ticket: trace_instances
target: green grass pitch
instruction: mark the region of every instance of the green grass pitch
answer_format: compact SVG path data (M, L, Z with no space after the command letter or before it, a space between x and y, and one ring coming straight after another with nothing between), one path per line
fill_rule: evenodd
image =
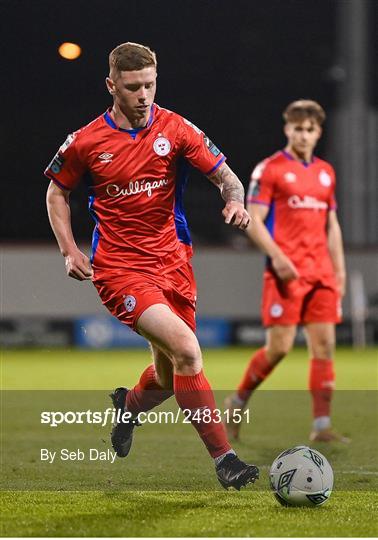
M377 448L378 437L377 418L377 349L358 351L339 349L336 356L337 390L334 401L334 422L337 429L353 438L349 446L319 444L315 447L327 456L335 471L335 489L330 500L322 507L311 509L281 508L268 489L269 466L280 450L306 442L311 421L310 401L306 388L308 361L304 349L297 349L288 356L250 401L250 422L243 425L241 442L233 445L241 458L257 464L262 472L259 482L240 492L222 490L216 480L212 463L192 427L181 423L173 425L149 424L138 428L129 458L114 463L82 461L45 463L40 461L40 447L58 450L63 447L73 450L95 447L102 451L108 449L109 426L75 425L52 428L41 424L38 415L41 410L103 410L109 406L108 391L119 385L133 386L149 360L148 350L105 351L45 350L4 352L1 366L2 396L2 519L1 536L117 536L272 537L329 536L366 537L377 536L378 483ZM238 383L251 352L246 347L204 351L205 371L215 390L218 404L221 409L224 395ZM173 398L158 410L175 409Z

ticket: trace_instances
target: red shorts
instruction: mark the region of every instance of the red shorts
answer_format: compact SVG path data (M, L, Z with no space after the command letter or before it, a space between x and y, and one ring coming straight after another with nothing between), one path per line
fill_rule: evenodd
M183 265L163 275L136 271L126 271L120 274L100 273L95 274L94 283L102 301L109 311L122 322L135 330L138 319L147 308L155 304L165 304L189 326L195 332L195 318L196 286L191 263L184 263Z
M304 324L314 322L340 323L341 319L341 299L336 287L336 281L331 275L328 279L311 280L305 277L284 283L269 272L265 272L264 277L262 301L262 317L264 326Z

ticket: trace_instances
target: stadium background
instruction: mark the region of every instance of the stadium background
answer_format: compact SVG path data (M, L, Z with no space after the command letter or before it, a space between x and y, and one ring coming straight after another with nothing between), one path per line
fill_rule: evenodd
M352 341L350 318L355 316L357 339L371 341L377 333L376 317L378 261L377 174L378 89L373 59L377 44L377 2L360 0L306 2L302 0L235 1L148 1L143 6L137 1L50 1L2 0L1 7L4 82L2 139L4 184L0 215L3 244L3 268L2 339L4 345L62 345L75 343L74 327L79 329L89 323L76 318L105 314L92 287L68 280L47 219L45 207L46 182L41 173L67 135L101 113L111 103L103 82L107 72L107 54L116 44L128 40L146 43L156 50L159 59L157 103L181 113L203 129L229 157L229 163L247 186L252 165L284 145L281 112L289 101L303 96L319 100L329 117L317 152L335 165L338 175L339 216L347 249L347 264L356 281L345 301L346 326L339 329L340 340ZM203 336L215 335L215 344L231 341L260 342L259 312L262 260L243 234L223 224L221 217L222 201L214 187L194 170L186 195L185 204L197 254L194 260L199 289L199 317L222 317L221 327L206 326ZM72 195L72 220L76 238L87 250L93 224L86 210L86 195L84 186ZM65 40L80 44L83 53L75 62L62 59L56 51ZM102 328L109 339L96 344L106 346L114 344L109 332L114 330ZM358 320L370 317L364 328Z

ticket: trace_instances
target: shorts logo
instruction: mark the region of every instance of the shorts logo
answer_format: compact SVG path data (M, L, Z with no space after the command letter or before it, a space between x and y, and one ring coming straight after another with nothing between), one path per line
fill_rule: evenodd
M165 156L169 153L171 149L171 145L169 141L169 140L164 137L159 137L154 141L153 146L153 148L156 154L160 156Z
M319 175L319 180L322 185L326 187L329 187L331 184L331 177L326 171L322 170L321 171Z
M287 172L286 174L285 172L284 178L287 183L293 183L295 182L297 178L295 174L291 172Z
M124 300L124 304L127 312L132 312L134 309L136 305L136 301L135 297L131 295L127 295Z
M283 313L283 309L282 305L276 303L272 305L270 309L270 313L272 317L276 318L280 317Z

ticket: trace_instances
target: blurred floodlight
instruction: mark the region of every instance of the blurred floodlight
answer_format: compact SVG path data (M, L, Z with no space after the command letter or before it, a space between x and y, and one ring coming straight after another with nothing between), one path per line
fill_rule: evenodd
M74 60L78 58L81 54L81 50L80 46L74 43L68 42L64 42L59 46L58 51L61 57L68 60Z

